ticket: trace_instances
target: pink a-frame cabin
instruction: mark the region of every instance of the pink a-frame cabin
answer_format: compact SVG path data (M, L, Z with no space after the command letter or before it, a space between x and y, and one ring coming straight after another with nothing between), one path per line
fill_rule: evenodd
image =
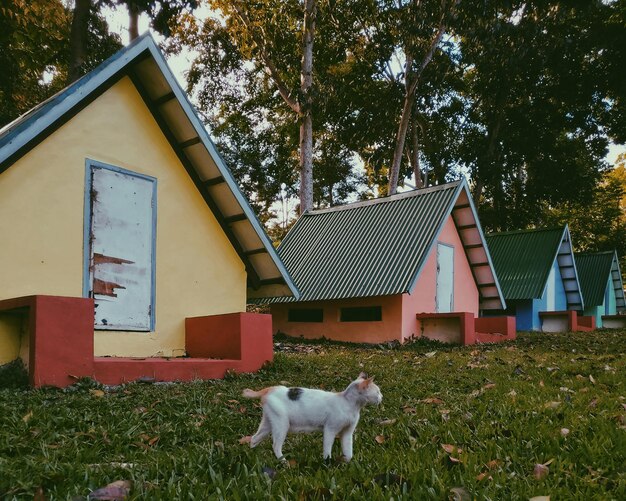
M279 247L278 253L301 292L300 300L277 298L270 300L274 331L297 337L330 339L353 342L378 343L393 341L403 342L421 336L448 342L471 344L477 341L499 341L513 338L515 330L514 318L478 318L482 310L501 309L505 304L466 180L362 202L305 213L290 231Z

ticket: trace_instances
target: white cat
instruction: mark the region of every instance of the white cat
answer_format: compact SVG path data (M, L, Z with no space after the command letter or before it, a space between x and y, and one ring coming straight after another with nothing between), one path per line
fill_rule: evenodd
M263 413L260 425L255 435L251 437L250 445L255 448L270 432L273 439L273 450L277 458L283 459L282 447L288 432L302 432L323 431L323 459L330 458L333 443L337 435L340 436L343 455L348 462L353 456L353 434L359 420L361 408L368 404L380 404L382 397L379 387L364 372L342 392L336 393L316 389L298 388L288 388L284 386L274 386L255 391L248 389L243 390L243 396L249 398L261 398Z

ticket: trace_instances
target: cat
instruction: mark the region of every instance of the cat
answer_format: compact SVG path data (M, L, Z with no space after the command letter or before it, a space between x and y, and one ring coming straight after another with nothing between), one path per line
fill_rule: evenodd
M282 447L288 432L302 432L323 431L323 459L331 458L332 447L336 436L340 436L343 455L347 463L353 457L353 434L359 420L361 408L368 404L381 404L382 394L378 386L373 382L373 378L361 373L344 391L338 393L306 388L288 388L284 386L274 386L255 391L248 389L243 390L243 396L247 398L261 398L263 415L257 432L251 437L250 446L255 447L271 433L273 441L273 451L278 459L284 460Z

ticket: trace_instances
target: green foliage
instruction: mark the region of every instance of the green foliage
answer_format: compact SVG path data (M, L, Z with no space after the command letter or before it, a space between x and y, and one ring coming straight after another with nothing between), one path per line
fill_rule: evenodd
M59 0L52 0L44 2L31 2L23 0L9 0L2 3L0 10L0 88L0 126L6 124L54 94L65 86L69 56L69 38L72 15L71 11ZM89 32L87 42L87 56L83 70L87 72L93 69L121 47L119 36L109 33L107 24L96 12L92 12L89 18Z
M329 342L298 344L282 338L274 363L255 374L233 376L229 380L158 385L132 384L112 388L81 385L63 390L0 390L0 496L4 499L31 499L40 488L47 499L71 499L120 479L133 481L131 499L445 499L464 490L471 499L524 499L545 494L555 499L623 499L626 495L626 437L623 401L626 372L626 332L605 330L593 333L521 334L515 343L461 347L417 343L404 347L346 346ZM374 375L384 394L382 406L365 408L355 435L355 456L351 464L321 461L321 435L290 435L284 447L290 466L278 463L267 440L253 450L238 440L255 432L262 414L257 402L240 398L242 389L285 384L341 390L362 370ZM548 474L542 479L533 478L534 465L548 463Z
M24 389L28 387L29 383L28 373L21 359L18 358L14 361L0 366L0 389Z

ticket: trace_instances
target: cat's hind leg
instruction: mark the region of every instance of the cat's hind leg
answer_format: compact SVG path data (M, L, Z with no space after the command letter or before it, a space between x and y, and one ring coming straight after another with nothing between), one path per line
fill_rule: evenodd
M277 458L284 461L285 459L282 452L282 448L288 432L289 426L289 419L285 416L273 415L270 421L271 431L273 443L273 450Z
M329 426L325 426L323 430L323 458L326 459L330 458L332 454L332 447L337 434L337 430Z
M264 411L261 422L258 429L256 433L251 437L250 446L252 448L256 447L260 442L268 436L271 430L271 425L269 419Z

